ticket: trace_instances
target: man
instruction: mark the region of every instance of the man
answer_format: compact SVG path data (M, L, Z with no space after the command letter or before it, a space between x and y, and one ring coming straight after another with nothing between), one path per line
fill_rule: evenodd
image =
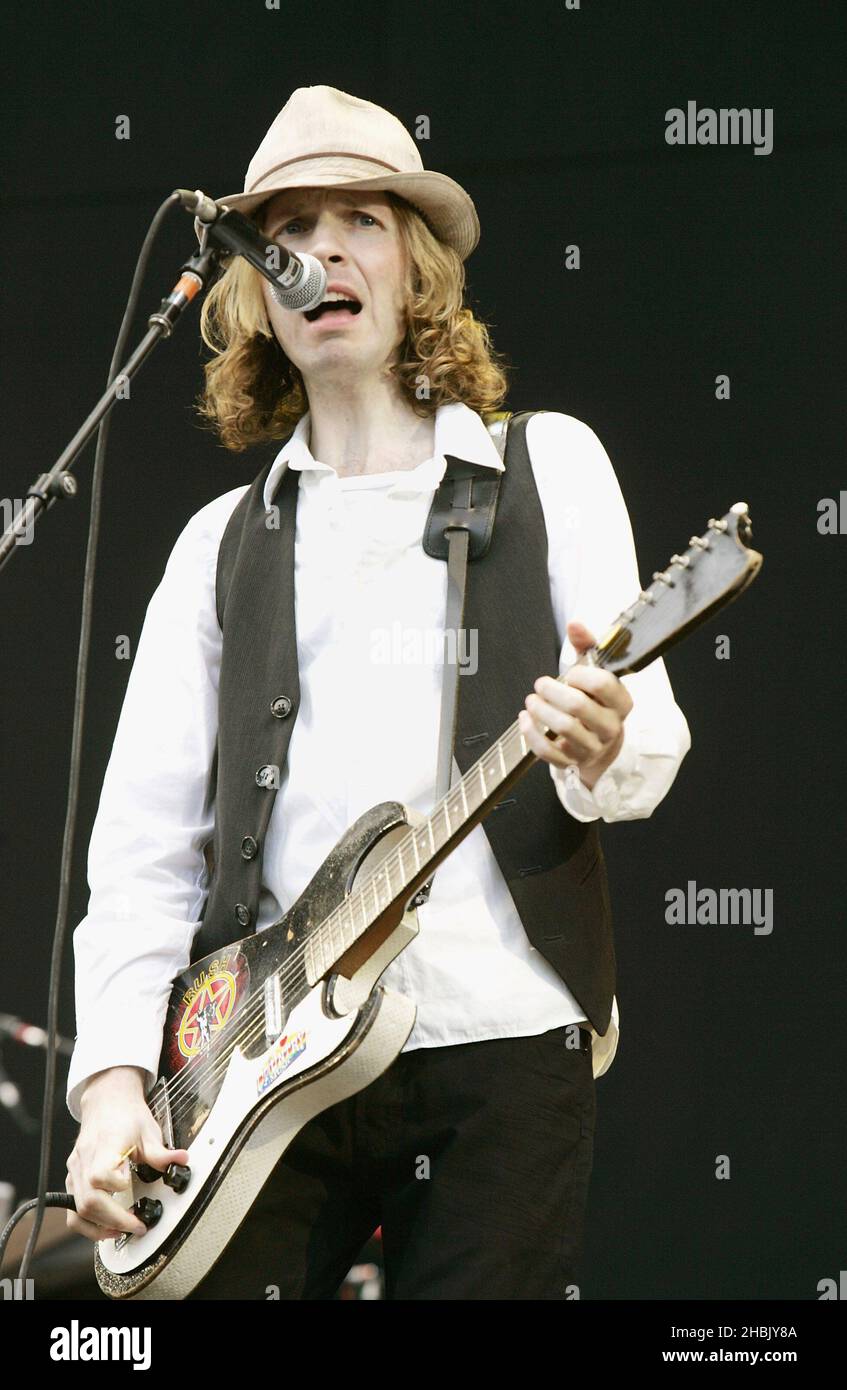
M295 91L253 157L242 194L223 200L255 218L270 242L317 257L327 270L328 296L341 304L305 314L281 309L253 268L234 260L203 303L202 333L214 351L201 408L230 449L287 438L261 479L260 506L272 517L287 478L295 476L296 701L280 695L267 718L296 716L263 844L248 834L210 878L203 851L231 808L210 777L218 736L253 717L252 661L218 694L228 655L215 607L220 538L248 490L240 487L204 507L182 531L145 621L104 786L89 857L90 907L76 934L78 1038L68 1083L68 1105L82 1127L67 1168L77 1207L68 1224L94 1240L143 1227L109 1195L129 1184L126 1151L155 1168L189 1161L188 1150L168 1150L143 1097L155 1078L170 980L188 964L197 930L222 912L220 884L259 863L255 902L237 902L231 940L280 919L356 816L386 798L432 809L443 667L431 656L384 655L386 633L423 634L444 629L446 567L425 554L420 539L448 454L503 469L483 419L504 400L505 376L483 327L463 304L463 263L479 236L473 203L452 179L423 169L416 146L394 116L331 87ZM596 1077L610 1065L618 1038L611 944L601 960L591 935L603 916L604 877L586 861L579 889L549 934L577 941L558 970L534 944L539 923L520 918L482 824L438 868L417 938L381 977L417 1003L417 1023L402 1053L377 1081L313 1119L297 1136L197 1297L330 1298L368 1236L381 1224L389 1298L564 1298L575 1275L592 1163ZM519 547L509 586L540 575L563 672L640 589L629 519L611 465L594 433L571 417L549 412L533 417L526 434L533 475L495 524L495 538ZM547 765L545 813L569 826L649 815L671 785L690 739L659 660L625 683L598 668L575 667L564 684L540 669L519 720L526 743ZM264 623L262 597L277 580L269 571L254 603L256 643L281 641ZM477 584L505 583L493 550L480 563ZM530 644L544 618L521 613ZM489 620L478 644L498 640L497 621ZM538 788L519 814L539 814ZM583 1004L568 987L579 974Z

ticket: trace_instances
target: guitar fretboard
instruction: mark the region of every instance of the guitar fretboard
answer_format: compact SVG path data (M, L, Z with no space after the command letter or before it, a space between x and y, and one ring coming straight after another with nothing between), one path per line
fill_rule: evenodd
M306 969L311 986L342 956L394 902L407 901L427 880L435 868L477 824L504 790L524 772L536 755L530 750L516 721L440 800L422 824L409 830L366 881L335 909L312 934L306 946Z
M310 935L303 949L309 986L314 985L393 904L407 903L431 876L436 867L495 805L497 800L538 758L529 747L516 720L451 788L419 826L410 828L379 865ZM761 564L761 555L738 544L739 523L750 529L745 503L737 503L725 519L710 518L707 534L691 537L686 553L673 555L666 570L653 573L653 585L641 590L633 604L622 612L598 644L582 654L576 663L610 668L618 674L639 669L672 639L674 632L682 633L747 585ZM686 588L676 610L666 617L664 599L676 586L680 575L700 566L715 541L727 534L731 520L734 541L712 579L699 593ZM641 640L639 653L628 649L636 626ZM566 682L567 671L556 678Z

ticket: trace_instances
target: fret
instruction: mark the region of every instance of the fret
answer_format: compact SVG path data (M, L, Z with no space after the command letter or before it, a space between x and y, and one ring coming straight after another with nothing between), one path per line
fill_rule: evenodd
M463 777L459 785L461 792L463 804L463 810L465 818L469 817L469 812L466 793L465 781Z
M497 749L499 754L501 769L501 774L504 778L506 775L506 767L503 752L502 740L498 740Z
M446 839L449 839L452 832L452 827L449 814L449 795L446 796L442 805L447 831Z
M313 937L309 937L305 945L304 957L307 979L310 986L314 984L320 977L315 958L315 945Z
M432 819L431 817L427 819L426 826L429 836L432 855L436 852L436 848L433 829Z
M417 833L415 830L412 834L412 841L415 857L415 866L417 872L420 868L420 859L418 851L417 838Z
M312 932L310 939L309 946L314 978L313 982L320 978L322 974L320 947L319 932Z

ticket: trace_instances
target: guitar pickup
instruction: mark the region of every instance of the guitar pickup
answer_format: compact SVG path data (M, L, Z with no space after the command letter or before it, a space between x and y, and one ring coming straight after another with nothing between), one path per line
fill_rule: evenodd
M281 985L279 975L275 972L265 980L263 993L264 1001L265 1037L266 1045L269 1046L279 1038L283 1030L283 1014Z

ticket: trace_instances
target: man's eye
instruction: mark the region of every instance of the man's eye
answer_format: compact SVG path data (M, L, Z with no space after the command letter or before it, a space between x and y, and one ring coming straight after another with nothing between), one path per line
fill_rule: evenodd
M374 225L378 225L377 221L372 215L365 212L360 212L355 215L360 217L364 217L369 219Z
M297 219L293 219L292 221L287 224L285 224L281 230L284 234L289 234L292 227L301 225Z

